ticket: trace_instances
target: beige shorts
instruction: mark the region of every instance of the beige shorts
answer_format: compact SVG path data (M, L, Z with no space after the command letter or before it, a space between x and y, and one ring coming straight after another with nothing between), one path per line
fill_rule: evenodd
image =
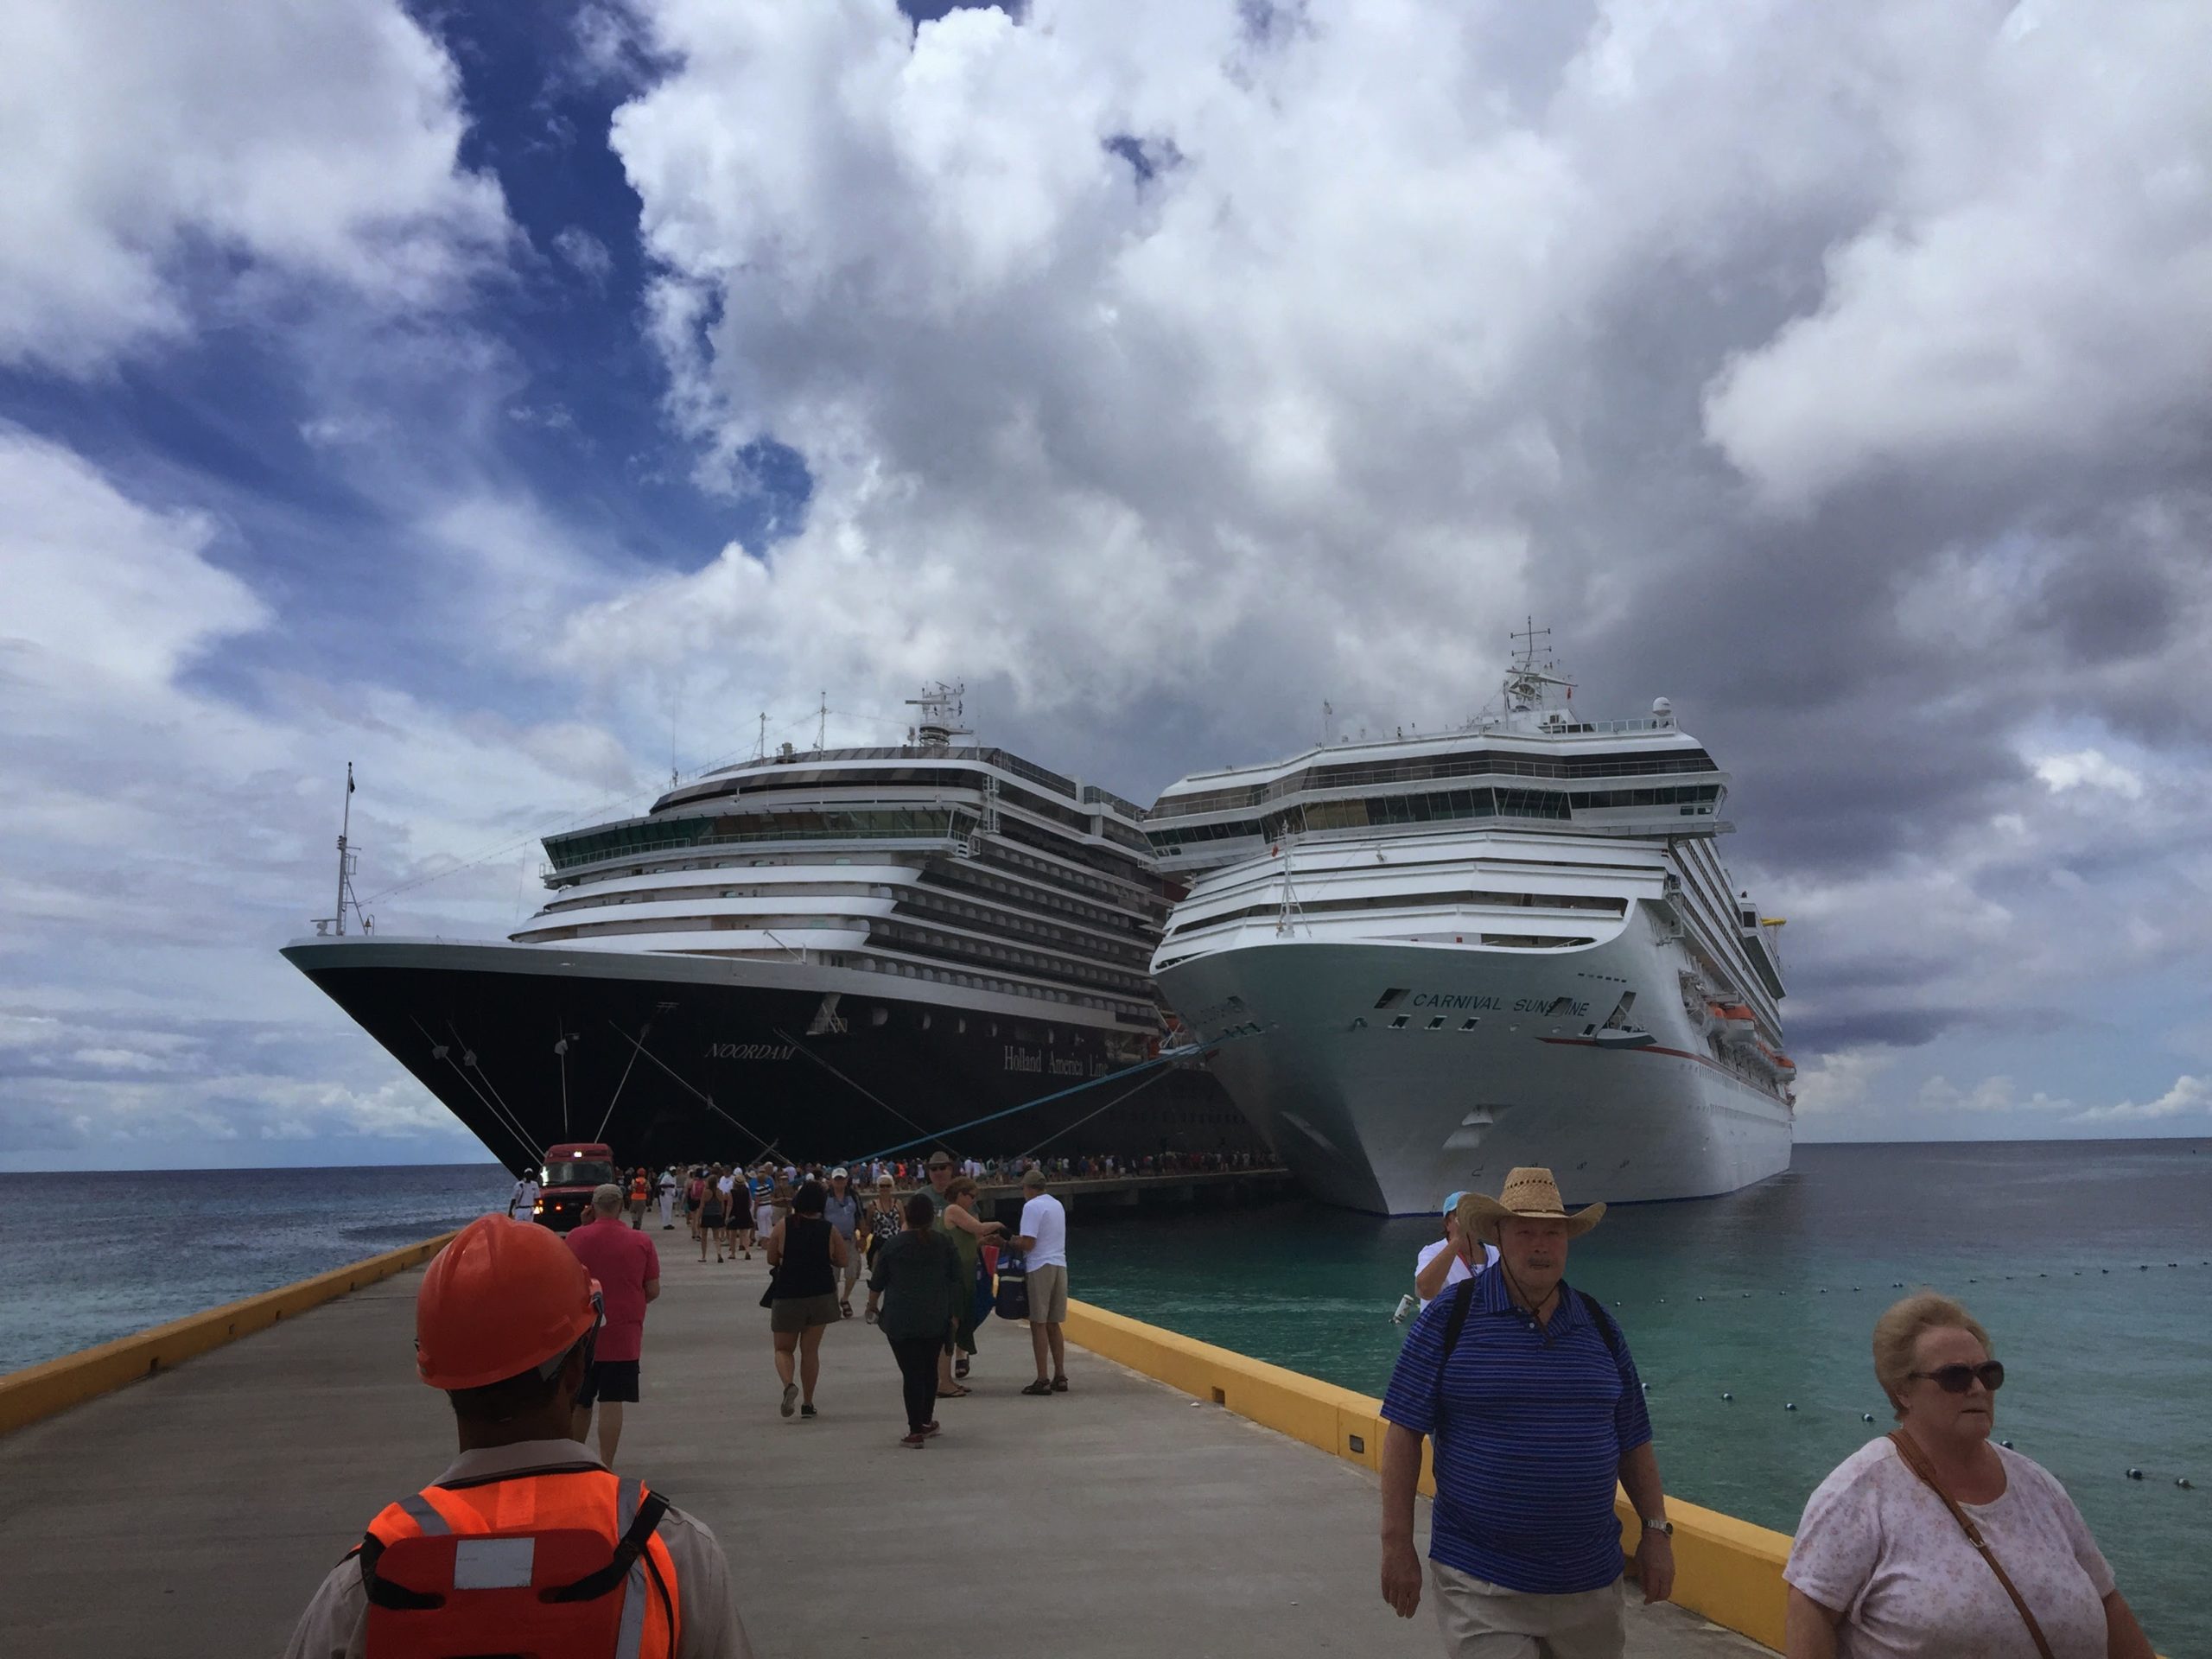
M1065 1266L1055 1264L1027 1268L1027 1321L1033 1324L1065 1323L1068 1307L1067 1274Z
M1623 1580L1595 1591L1565 1594L1522 1593L1485 1581L1433 1559L1428 1563L1439 1621L1449 1659L1622 1659L1625 1647L1625 1597Z

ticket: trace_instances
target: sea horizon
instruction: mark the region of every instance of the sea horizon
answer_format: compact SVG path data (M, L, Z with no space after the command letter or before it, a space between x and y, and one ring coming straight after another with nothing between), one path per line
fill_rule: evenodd
M303 1173L360 1169L504 1168L487 1154L481 1159L438 1158L382 1160L368 1160L323 1164L290 1163L184 1164L84 1164L30 1166L0 1166L0 1177L83 1174L168 1174L296 1171ZM1948 1147L2050 1145L2124 1145L2195 1141L2212 1146L2212 1134L2146 1132L2088 1136L2049 1135L2005 1137L1918 1137L1798 1139L1792 1149L1819 1147L1937 1146ZM1707 1199L1649 1200L1649 1202L1703 1202ZM1764 1179L1778 1179L1784 1171Z

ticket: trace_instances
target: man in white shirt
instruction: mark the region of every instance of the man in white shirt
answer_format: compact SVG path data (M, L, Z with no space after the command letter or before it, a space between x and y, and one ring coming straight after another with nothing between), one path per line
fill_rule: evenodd
M1445 1224L1443 1236L1421 1249L1416 1259L1415 1294L1423 1307L1450 1286L1471 1279L1499 1259L1497 1247L1476 1241L1475 1234L1458 1211L1467 1194L1455 1192L1446 1199L1442 1211Z
M673 1208L679 1185L674 1166L671 1166L662 1171L658 1182L658 1205L662 1227L664 1230L674 1230Z
M509 1213L511 1217L524 1223L532 1222L540 1191L539 1184L534 1176L526 1175L518 1181L511 1201Z
M1033 1396L1069 1391L1065 1371L1064 1327L1067 1312L1066 1221L1064 1205L1046 1192L1043 1171L1033 1166L1022 1178L1024 1201L1016 1243L1026 1262L1029 1323L1038 1378L1020 1392Z

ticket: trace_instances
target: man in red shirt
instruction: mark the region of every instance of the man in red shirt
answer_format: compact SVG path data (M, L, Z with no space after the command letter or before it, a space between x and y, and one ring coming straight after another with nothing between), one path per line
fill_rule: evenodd
M649 1234L621 1224L624 1192L619 1185L610 1183L595 1187L592 1199L593 1219L569 1233L566 1242L600 1288L605 1313L590 1373L574 1403L572 1439L585 1440L594 1401L600 1408L599 1449L602 1463L613 1468L623 1423L624 1406L639 1400L640 1357L646 1307L661 1292L658 1251Z

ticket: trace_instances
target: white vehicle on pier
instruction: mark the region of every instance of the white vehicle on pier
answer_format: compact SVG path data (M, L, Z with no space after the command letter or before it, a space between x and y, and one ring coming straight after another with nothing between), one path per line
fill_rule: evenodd
M1145 822L1162 871L1193 875L1151 962L1160 991L1199 1040L1219 1043L1209 1067L1311 1192L1363 1211L1430 1214L1450 1190L1494 1186L1516 1164L1550 1166L1574 1204L1719 1195L1782 1172L1791 1159L1795 1068L1781 1045L1778 929L1732 881L1715 848L1729 778L1658 699L1649 719L1589 722L1572 712L1570 683L1539 658L1533 628L1503 687L1503 710L1446 734L1326 745L1276 764L1191 775L1163 792Z

